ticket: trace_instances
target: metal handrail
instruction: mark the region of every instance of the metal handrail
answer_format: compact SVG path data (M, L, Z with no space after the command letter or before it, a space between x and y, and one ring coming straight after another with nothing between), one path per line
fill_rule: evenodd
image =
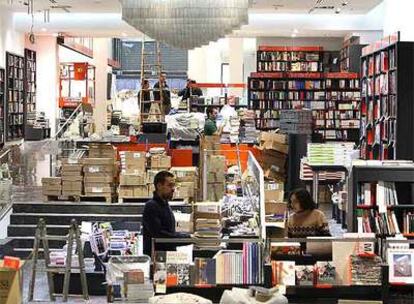
M59 135L62 131L69 123L72 117L79 112L80 108L81 109L83 104L81 102L76 108L65 122L58 130L55 135L55 140L59 139Z

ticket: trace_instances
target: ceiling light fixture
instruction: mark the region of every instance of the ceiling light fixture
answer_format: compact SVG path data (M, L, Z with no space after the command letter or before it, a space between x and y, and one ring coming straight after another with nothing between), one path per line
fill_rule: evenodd
M342 6L344 6L348 5L349 2L347 1L343 1L342 4Z
M340 14L341 10L342 9L338 7L337 9L336 7L335 14Z
M122 37L127 37L129 35L124 32L123 32L121 33Z
M294 29L293 32L295 34L297 34L299 32L298 29Z
M41 28L42 33L43 32L47 32L47 29L45 28Z
M120 0L122 7L122 17L126 22L150 37L156 40L178 48L187 49L191 49L205 45L212 41L216 41L244 25L248 23L248 14L249 0L207 0L203 1L197 0Z
M292 33L291 36L293 38L294 38L298 35L296 33Z
M44 23L49 23L50 21L50 9L46 9L43 11Z
M57 33L53 33L52 36L54 37L58 37L60 35Z

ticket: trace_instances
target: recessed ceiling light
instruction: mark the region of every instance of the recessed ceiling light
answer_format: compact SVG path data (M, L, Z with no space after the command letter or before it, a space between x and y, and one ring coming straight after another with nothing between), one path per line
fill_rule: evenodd
M43 32L46 32L48 30L45 28L41 28L42 33Z
M296 38L294 37L298 36L294 33L292 33L291 36L292 38Z
M59 36L58 33L53 33L52 36L54 37L58 37Z
M128 36L127 33L123 32L120 34L124 37L127 37Z
M339 8L336 8L335 13L338 14L341 12L341 8L337 7Z
M299 32L298 29L295 28L293 31L294 34L297 34Z

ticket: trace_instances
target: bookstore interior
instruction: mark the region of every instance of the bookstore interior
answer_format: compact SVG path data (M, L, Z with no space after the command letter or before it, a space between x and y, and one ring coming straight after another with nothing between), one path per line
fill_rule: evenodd
M108 0L80 1L0 0L0 302L10 304L40 302L103 303L243 303L414 304L414 23L412 16L414 1L408 0Z

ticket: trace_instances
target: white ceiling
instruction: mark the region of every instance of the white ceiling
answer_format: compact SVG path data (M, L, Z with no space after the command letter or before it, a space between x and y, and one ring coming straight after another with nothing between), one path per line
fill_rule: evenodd
M375 31L382 30L382 23L377 21L383 16L379 13L372 14L383 0L252 0L252 6L249 12L249 24L233 34L239 37L282 36L290 36L293 29L299 29L297 36L311 37L320 36L342 37L353 31ZM34 0L36 13L35 18L34 32L43 35L60 32L76 36L114 37L136 37L141 34L122 20L120 4L118 0ZM0 5L15 13L15 23L17 28L22 31L29 31L31 20L27 13L27 0L12 0L13 6L8 5L10 0L0 0ZM42 10L50 8L50 23L44 23ZM331 6L335 9L309 11L316 6ZM335 14L336 7L341 7L341 14ZM348 2L347 6L342 6L342 2Z
M384 0L252 0L251 10L255 12L278 13L292 13L301 14L305 13L320 14L334 14L337 8L340 8L340 14L365 14Z

